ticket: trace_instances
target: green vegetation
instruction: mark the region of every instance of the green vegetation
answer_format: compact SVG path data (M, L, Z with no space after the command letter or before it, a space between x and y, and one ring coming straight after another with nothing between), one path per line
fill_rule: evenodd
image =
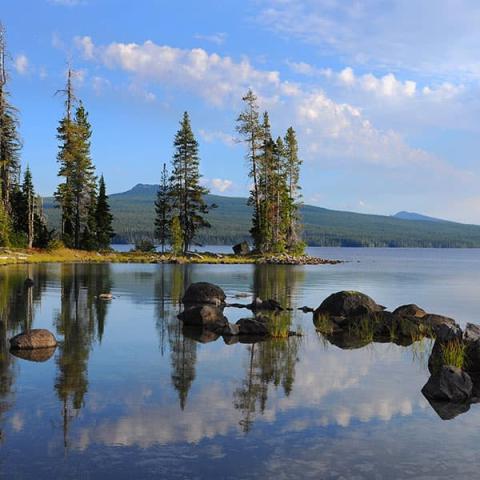
M444 365L449 365L454 366L459 368L463 368L465 364L466 354L466 345L462 341L458 340L452 340L454 341L447 342L441 345L442 359Z
M290 253L301 254L304 248L303 244L299 239L299 222L298 209L300 200L299 191L299 169L301 161L298 157L298 147L295 131L290 126L285 137L285 141L279 136L275 142L272 137L268 112L264 112L262 125L260 124L257 98L251 89L243 98L245 105L245 110L241 112L237 120L237 130L247 147L247 160L250 166L249 174L253 183L248 203L252 208L252 225L250 231L256 251L263 253L281 253L286 251Z

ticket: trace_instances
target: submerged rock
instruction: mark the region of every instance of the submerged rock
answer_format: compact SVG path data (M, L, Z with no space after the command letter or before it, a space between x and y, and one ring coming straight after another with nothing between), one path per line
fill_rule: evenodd
M27 289L32 288L34 285L34 280L30 278L27 278L24 282L24 287Z
M323 301L322 303L315 312L316 315L327 314L333 317L344 317L361 316L383 311L384 307L379 305L370 297L360 292L352 291L342 291L333 294Z
M233 246L232 248L235 255L246 255L250 254L250 249L249 244L245 241L243 241Z
M179 314L178 318L183 321L184 324L190 326L205 326L223 328L229 323L223 313L223 309L212 305L195 305L187 307L184 311Z
M438 372L433 374L422 389L422 392L427 399L458 403L467 402L472 396L473 383L469 375L459 368L449 365L443 365Z
M221 336L217 333L205 328L197 326L192 326L184 325L182 329L182 334L186 337L194 340L200 343L209 343L215 341Z
M39 362L37 363L45 362L51 358L54 354L56 350L56 347L46 347L48 348L25 349L12 349L11 351L12 355L21 359L33 362Z
M44 348L51 348L56 347L57 343L55 336L49 331L45 329L32 329L32 330L21 333L10 339L10 348L13 350L28 350Z
M182 303L187 304L208 304L217 306L224 305L226 297L224 291L219 286L206 282L197 282L190 285L186 291L182 300Z
M280 303L273 299L263 300L257 297L252 304L249 305L249 308L255 311L256 310L265 310L270 311L283 310L283 308L280 304Z
M265 336L269 335L269 332L267 322L262 319L254 318L244 318L236 322L236 324L239 328L239 335L244 335Z

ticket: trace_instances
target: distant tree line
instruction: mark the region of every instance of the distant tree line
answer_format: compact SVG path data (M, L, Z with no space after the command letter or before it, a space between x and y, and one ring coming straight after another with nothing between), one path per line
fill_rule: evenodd
M249 164L249 174L253 182L248 203L253 207L251 234L255 251L262 253L285 253L302 254L306 245L301 241L301 231L299 210L301 199L299 181L301 160L298 155L298 146L295 130L291 126L283 137L273 140L268 112L264 113L261 123L256 95L250 89L243 98L245 109L240 114L237 120L237 131L247 146L247 157ZM172 251L177 254L187 252L202 229L211 227L205 216L214 205L207 205L203 197L209 192L200 183L198 145L191 128L189 116L186 111L174 140L174 153L171 166L172 171L170 175L164 163L156 203L155 235L164 252L166 244L170 244Z

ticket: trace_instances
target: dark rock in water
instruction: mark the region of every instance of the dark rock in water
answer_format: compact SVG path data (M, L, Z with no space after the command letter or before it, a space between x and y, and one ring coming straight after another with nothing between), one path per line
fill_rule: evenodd
M269 335L268 327L266 322L258 319L249 318L239 319L236 324L239 328L239 335L246 335L265 336Z
M312 313L316 310L312 308L307 306L304 306L297 309L305 313Z
M426 316L427 314L428 313L421 308L414 304L407 304L409 305L404 305L399 307L392 312L394 315L398 315L404 317L411 317L422 318Z
M480 326L475 324L469 323L467 323L464 331L463 338L466 343L479 341L480 339Z
M182 300L182 303L187 304L209 304L217 306L224 305L226 297L224 291L219 287L213 284L205 282L197 282L190 285L186 291Z
M236 324L227 323L222 332L222 335L225 336L238 336L240 332L240 329L238 325Z
M227 345L234 345L240 342L240 339L238 335L234 335L236 336L223 336L223 340L226 346Z
M44 348L51 348L56 347L57 343L55 336L49 331L45 329L33 329L29 331L21 333L10 339L10 348L13 350L28 350Z
M194 326L190 326L184 325L182 329L182 334L186 337L194 340L200 343L208 343L216 341L220 336L220 335L214 332L202 327Z
M384 307L380 306L372 299L363 293L352 291L343 291L331 295L326 299L322 303L315 312L318 315L323 314L327 314L334 317L347 317L367 315L376 312L384 311Z
M49 347L47 348L25 349L12 349L11 352L14 356L24 360L41 363L41 362L45 362L51 358L54 354L56 350L56 347Z
M187 307L184 311L179 314L178 318L183 321L184 324L190 326L214 326L223 328L229 323L223 313L222 309L212 305L196 305Z
M28 289L33 287L34 285L34 280L30 278L27 278L24 282L24 287Z
M229 304L226 304L226 307L235 308L243 308L247 309L250 308L250 305L243 304L237 303L233 303Z
M465 413L469 410L471 405L470 402L465 402L459 403L442 401L431 399L426 397L429 403L433 409L442 420L450 420L456 417L461 414Z
M242 334L237 337L231 337L234 338L238 338L239 343L244 344L254 344L264 342L269 338L268 336L264 335L246 334Z
M247 242L245 241L242 242L237 244L233 246L233 250L235 255L246 255L250 254L250 248Z
M444 363L443 355L442 342L436 341L435 342L428 360L428 366L429 372L433 375L439 372Z
M336 346L342 349L349 350L357 349L362 348L373 342L371 338L360 337L357 335L352 334L347 331L342 331L336 333L325 335L324 336L331 344Z
M463 337L463 333L459 325L451 318L439 315L429 314L421 319L421 323L426 327L431 329L436 339L442 342L446 342L454 340L459 340Z
M472 396L473 383L470 377L467 373L456 367L444 364L438 372L433 374L422 389L422 392L426 398L432 400L459 403L467 402Z
M255 311L256 310L268 310L270 311L283 310L283 308L280 304L280 303L273 299L263 300L257 297L252 304L248 307Z

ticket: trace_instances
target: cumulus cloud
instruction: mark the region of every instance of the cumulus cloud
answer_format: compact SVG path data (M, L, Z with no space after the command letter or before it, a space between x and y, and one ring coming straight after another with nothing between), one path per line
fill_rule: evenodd
M28 71L29 67L29 61L26 55L24 54L20 54L15 57L14 63L14 67L17 72L21 75L25 75Z
M221 45L222 44L226 41L227 35L225 32L218 32L216 33L207 35L203 34L199 34L195 35L196 39L205 41L213 43L217 45Z
M281 86L278 71L263 71L255 69L251 64L249 60L245 58L238 62L227 56L223 57L214 53L210 54L202 48L186 49L180 49L147 41L143 44L115 42L105 46L95 46L90 37L76 38L76 42L85 57L99 61L111 69L121 69L144 81L150 81L177 88L183 88L194 92L215 105L222 105L226 99L239 99L249 85L253 87L260 93L266 92L270 89L276 89Z

